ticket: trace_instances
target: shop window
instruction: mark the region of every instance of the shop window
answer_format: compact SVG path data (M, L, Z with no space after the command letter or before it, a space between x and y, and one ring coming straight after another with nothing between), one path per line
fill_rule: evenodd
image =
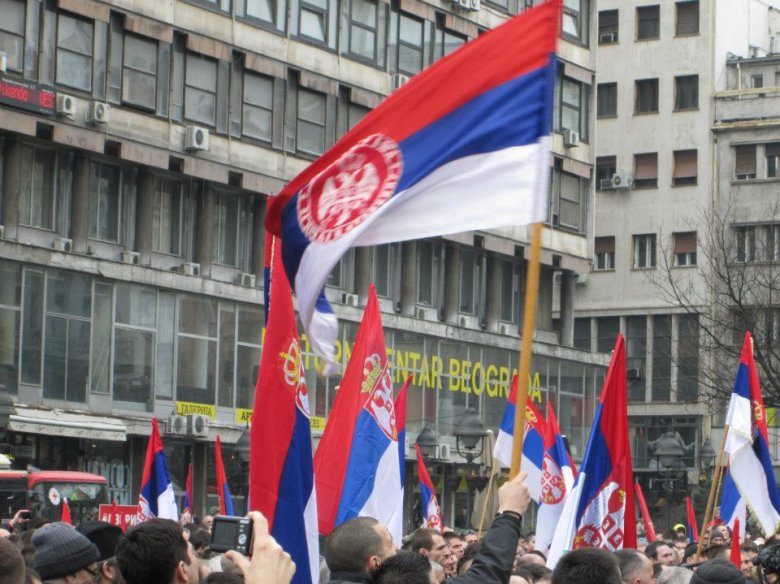
M697 150L683 150L674 152L674 164L672 185L676 186L693 185L697 184Z
M13 72L23 72L25 17L25 2L18 0L0 0L0 13L2 17L0 21L0 51L7 54L7 70Z
M656 267L656 234L633 235L633 257L634 255L633 266L634 269L647 269Z
M60 13L58 17L57 30L56 83L65 86L89 93L92 89L92 76L94 24L91 22Z
M634 188L657 188L658 169L657 164L657 153L646 153L644 154L635 154L634 159L634 179L633 184Z
M658 106L659 86L658 79L645 79L635 81L635 114L658 113Z
M158 51L157 42L144 38L128 34L124 37L124 53L122 71L122 100L124 104L135 106L151 111L156 111Z
M674 244L674 266L679 267L688 267L697 265L697 232L681 232L673 234Z
M610 271L615 269L615 236L609 236L607 237L596 237L594 249L594 270L599 271Z
M599 38L599 45L610 44L617 43L619 39L618 34L618 20L619 14L618 10L605 10L599 12L598 16Z
M735 176L736 180L751 180L756 178L756 145L740 145L735 147Z
M186 60L184 102L184 115L185 119L212 127L216 125L217 81L217 61L191 53L187 53Z
M351 0L350 4L349 47L349 54L373 62L377 61L378 44L377 46L378 26L379 0Z
M113 400L123 402L123 406L130 409L151 410L153 403L154 372L157 319L157 291L152 288L121 283L116 284L116 301L114 343Z
M700 4L698 0L693 1L676 2L676 36L687 36L699 34L699 11Z
M272 141L273 123L273 78L248 72L244 72L242 131L244 136L268 142Z
M212 228L214 261L219 264L238 268L246 272L250 272L251 268L254 215L252 207L252 198L225 192L219 192L215 198L215 206L213 215L214 221Z
M325 149L326 115L326 96L321 93L301 88L298 92L297 147L298 151L314 155L321 155Z
M637 7L636 11L637 23L637 40L645 40L658 39L660 35L660 5L654 5L652 6L645 6Z
M12 394L16 394L19 369L20 347L21 304L22 298L22 273L21 264L0 259L0 384L5 385L7 391Z
M617 115L617 83L603 83L597 85L597 117L613 117Z
M699 80L698 75L690 75L688 76L679 76L675 77L675 110L689 110L698 108L698 90Z

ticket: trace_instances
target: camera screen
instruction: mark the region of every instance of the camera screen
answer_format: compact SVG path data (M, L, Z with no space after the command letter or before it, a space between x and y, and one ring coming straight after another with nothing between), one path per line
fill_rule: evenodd
M212 527L212 543L231 547L232 548L235 544L239 528L239 524L234 521L224 521L214 520Z

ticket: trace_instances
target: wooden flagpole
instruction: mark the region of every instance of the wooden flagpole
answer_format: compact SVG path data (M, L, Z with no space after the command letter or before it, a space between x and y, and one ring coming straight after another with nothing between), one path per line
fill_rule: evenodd
M492 492L492 489L498 470L497 466L498 462L496 458L492 456L492 462L489 480L483 504L478 530L478 536L481 540L484 532L484 524Z
M510 480L516 476L521 470L522 451L525 427L526 405L531 364L533 337L535 327L540 271L542 223L538 222L531 226L531 247L525 291L521 348L519 360L518 385L513 440L512 458L510 472Z
M729 428L729 425L724 425L724 428L721 443L718 452L707 504L703 520L702 527L699 533L699 540L697 543L697 556L701 555L703 545L703 541L706 533L706 527L710 520L714 507L715 495L718 488L723 470L722 463L722 459L725 448L725 444Z

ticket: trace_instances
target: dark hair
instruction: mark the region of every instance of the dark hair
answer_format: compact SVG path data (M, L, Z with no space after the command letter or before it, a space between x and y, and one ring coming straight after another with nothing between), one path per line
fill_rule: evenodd
M440 535L438 531L430 528L418 528L413 534L411 542L411 551L417 552L421 549L431 550L433 547L433 535Z
M718 558L720 554L723 554L723 552L730 552L730 546L725 544L715 544L707 547L703 552L704 557L710 560ZM728 559L728 557L725 557L721 559Z
M545 577L549 577L552 573L552 570L544 566L537 564L523 564L520 568L531 575L534 580L535 581Z
M338 526L327 538L325 543L324 554L327 565L331 572L346 572L361 573L365 572L367 560L373 555L382 556L382 539L374 527L379 523L376 519L369 517L357 517Z
M195 550L205 550L210 547L211 537L209 530L204 527L197 527L196 529L190 532L189 540Z
M372 584L429 584L430 580L431 564L426 557L414 552L402 552L384 560L379 567L371 579Z
M25 572L25 563L20 550L15 544L5 538L0 538L0 583L5 584L20 584L24 582Z
M453 539L461 539L460 535L453 531L446 531L441 534L444 540L449 544L449 542Z
M656 540L658 541L651 542L646 546L645 553L650 559L654 560L658 560L658 554L657 550L662 546L672 547L667 541L663 540Z
M116 552L117 566L128 584L144 584L152 582L171 582L178 565L182 561L186 564L191 564L188 552L188 543L184 538L181 526L175 521L157 518L139 524L129 529L119 541Z
M631 581L636 574L640 571L643 565L641 553L634 549L621 549L613 553L618 562L620 572L622 580L625 582Z
M608 552L602 549L586 547L574 550L562 556L553 572L552 579L552 584L621 584L621 578L617 560Z
M740 550L744 552L752 552L756 553L760 552L758 547L754 542L750 541L747 541L741 544Z
M536 578L534 578L530 571L526 569L526 566L522 566L517 568L516 568L512 574L524 578L528 582L535 582Z
M687 546L683 554L683 562L694 556L698 550L698 543L692 543Z
M546 563L547 557L542 551L535 549L534 550L528 551L527 550L526 555L536 555L543 559Z
M204 584L244 584L244 579L243 574L239 574L222 572L211 572L205 579L201 581Z
M477 556L481 549L482 545L482 541L477 541L469 544L465 547L463 555L459 560L457 566L457 570L459 574L463 565L468 561L473 560Z

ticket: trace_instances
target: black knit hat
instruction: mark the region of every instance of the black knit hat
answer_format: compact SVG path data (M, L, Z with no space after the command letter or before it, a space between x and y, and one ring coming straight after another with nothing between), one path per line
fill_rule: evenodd
M732 562L720 559L713 559L700 565L690 581L690 584L745 584L745 579L744 574Z
M100 555L100 561L105 560L115 555L115 550L122 533L121 528L117 526L104 521L94 520L92 521L84 521L77 527L77 531L85 536L98 548Z
M96 546L69 524L59 522L45 525L36 530L32 537L32 542L36 549L35 554L35 569L43 580L53 579L74 573L100 560L100 555Z

